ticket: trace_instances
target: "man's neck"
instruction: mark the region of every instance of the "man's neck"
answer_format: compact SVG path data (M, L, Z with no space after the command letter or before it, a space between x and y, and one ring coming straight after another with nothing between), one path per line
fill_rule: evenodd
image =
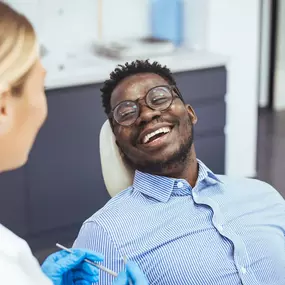
M199 165L196 156L194 145L192 145L191 150L188 157L186 158L184 162L177 163L174 165L168 166L164 173L158 174L159 175L165 176L173 178L184 179L193 187L195 186L198 178L199 169Z
M176 168L172 173L169 173L168 177L176 178L180 179L184 179L193 187L195 186L198 178L199 167L198 162L195 155L194 157L192 156L187 160L186 165L181 165L181 166Z
M183 170L177 179L178 178L184 179L191 185L192 189L196 184L198 177L199 169L199 165L197 160L196 157L195 158L191 158L187 165Z

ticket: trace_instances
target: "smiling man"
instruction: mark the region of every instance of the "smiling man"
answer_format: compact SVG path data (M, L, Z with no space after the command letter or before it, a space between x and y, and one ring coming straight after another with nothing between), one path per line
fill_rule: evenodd
M136 61L116 69L102 87L102 98L105 111L108 116L119 148L126 163L136 170L133 185L110 200L107 204L84 223L74 246L86 248L101 252L106 256L104 265L118 272L124 267L123 256L138 263L152 285L181 284L209 285L232 284L254 285L260 284L280 285L285 284L285 204L283 198L269 185L261 181L250 179L237 179L216 175L202 162L196 158L193 136L193 131L197 118L192 107L185 103L168 68L148 61ZM99 284L112 284L112 279L102 272Z
M197 165L193 141L193 125L197 120L195 113L190 105L184 105L182 97L177 88L174 81L169 82L158 74L146 73L130 75L113 90L110 100L110 105L113 110L105 110L110 118L114 133L116 137L117 143L127 163L137 170L154 174L189 179L194 185L197 178ZM103 97L105 109L108 109L108 104ZM142 93L144 96L137 96Z

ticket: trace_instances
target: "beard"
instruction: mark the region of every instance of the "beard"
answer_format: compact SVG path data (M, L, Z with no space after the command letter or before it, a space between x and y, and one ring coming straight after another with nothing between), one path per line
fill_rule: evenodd
M137 160L134 164L133 160L128 157L127 153L123 152L124 154L123 161L129 166L133 169L136 169L142 172L160 175L167 175L168 172L175 170L178 166L181 167L181 165L186 165L191 155L191 150L193 143L194 138L194 134L193 125L189 115L188 128L188 134L187 138L183 140L183 141L180 145L178 150L176 151L170 156L164 158L162 154L162 158L155 160L146 160L141 163L140 164Z

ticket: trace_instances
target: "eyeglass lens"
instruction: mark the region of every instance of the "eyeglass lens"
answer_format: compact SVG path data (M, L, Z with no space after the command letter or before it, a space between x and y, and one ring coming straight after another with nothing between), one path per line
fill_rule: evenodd
M167 109L171 104L173 99L172 90L169 86L159 86L154 88L153 88L146 94L145 99L146 105L150 108L154 110L158 110L162 111ZM133 124L139 116L139 108L138 101L124 101L117 105L114 110L113 114L114 118L119 124L127 126Z

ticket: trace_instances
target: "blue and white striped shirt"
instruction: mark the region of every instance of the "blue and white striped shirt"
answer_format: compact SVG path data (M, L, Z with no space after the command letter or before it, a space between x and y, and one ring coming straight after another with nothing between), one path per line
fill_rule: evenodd
M136 171L133 185L110 200L107 204L84 223L74 246L101 252L106 256L103 265L117 272L124 269L123 256L138 263L152 285L182 285L186 284L205 285L235 285L239 284L248 285L285 285L285 204L283 199L275 189L263 182L252 179L241 179L215 175L199 160L199 172L197 184L193 189L185 180L152 175ZM99 285L112 284L113 278L101 271Z

